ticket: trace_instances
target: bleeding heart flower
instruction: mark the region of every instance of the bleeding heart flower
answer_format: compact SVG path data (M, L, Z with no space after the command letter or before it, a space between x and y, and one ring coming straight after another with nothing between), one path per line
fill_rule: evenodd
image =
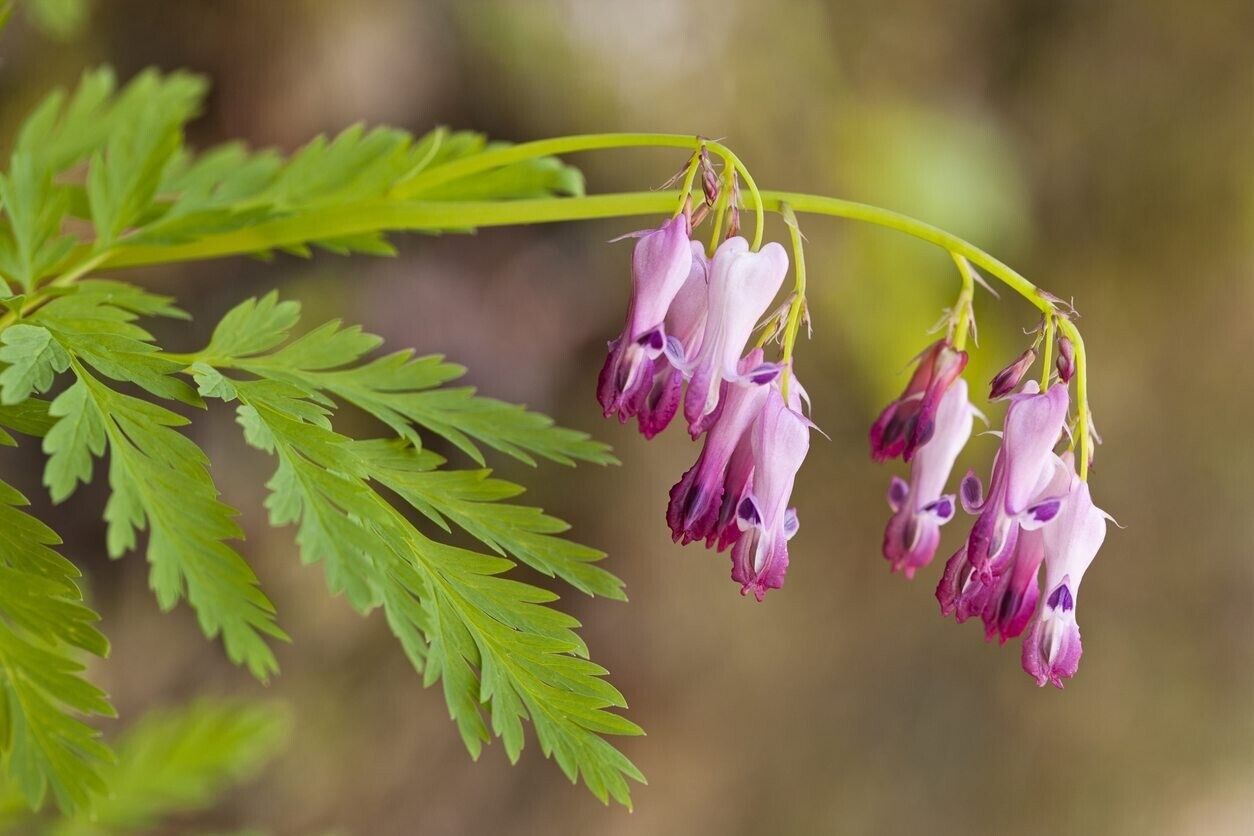
M609 344L609 352L598 381L598 399L607 418L616 414L623 423L640 411L654 386L654 362L664 354L667 340L664 321L672 302L691 274L693 251L689 237L687 217L681 214L662 225L659 229L639 234L632 261L632 291L625 324L621 335Z
M767 364L742 372L740 368L741 355L756 324L778 291L788 270L788 257L782 246L773 242L753 253L743 237L731 237L724 241L715 252L710 268L706 322L699 349L689 361L678 338L667 341L667 355L672 364L685 370L690 379L684 402L684 412L692 437L696 438L714 423L728 382L750 380L764 381L775 377L779 371L777 364Z
M732 547L732 579L740 583L742 595L751 592L760 602L768 589L782 587L789 560L787 543L797 532L799 525L795 510L788 507L796 475L808 451L811 422L786 402L777 387L773 386L752 430L753 469L749 490L736 507L736 523L743 533Z
M1025 672L1034 677L1040 687L1050 682L1061 689L1063 679L1072 677L1076 672L1082 652L1081 638L1075 613L1082 579L1105 539L1107 515L1093 504L1088 484L1080 480L1070 470L1076 486L1063 503L1055 522L1043 529L1045 572L1045 598L1023 642L1022 663Z
M730 466L736 451L750 444L749 430L760 415L770 392L770 385L744 380L728 384L725 402L716 421L706 434L705 442L696 462L671 489L666 518L674 540L686 543L707 539L712 544L718 533L720 513L728 502L735 508L747 486L748 474L742 460L733 473ZM742 362L742 368L752 368L762 363L763 351L755 348Z
M1055 386L1042 394L1036 381L1029 381L1023 392L1012 397L1005 419L1001 446L995 458L988 499L983 501L980 479L970 472L960 487L960 495L967 512L979 514L967 540L966 557L984 584L991 585L993 575L1001 573L1014 551L1020 530L1038 528L1059 513L1059 497L1039 497L1035 490L1052 458L1052 450L1061 435L1069 402L1066 386Z
M694 356L699 348L705 324L708 298L708 280L709 262L700 242L691 241L692 263L688 278L672 301L665 317L664 326L667 338L678 343L685 362ZM640 430L646 439L651 439L667 427L677 412L682 398L683 374L681 368L672 364L665 354L653 359L654 371L653 384L648 395L641 404L637 416Z
M894 476L888 494L889 505L894 512L885 530L882 552L894 571L903 571L907 578L912 578L918 569L929 564L934 556L940 540L940 526L953 519L957 498L942 493L956 459L971 435L975 410L969 401L967 383L959 377L946 392L937 410L936 429L932 438L918 450L912 461L909 482Z

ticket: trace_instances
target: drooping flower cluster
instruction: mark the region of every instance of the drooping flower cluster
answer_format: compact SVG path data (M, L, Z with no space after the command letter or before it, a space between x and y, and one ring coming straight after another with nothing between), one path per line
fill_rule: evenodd
M977 616L984 622L986 638L998 637L1001 643L1024 634L1021 664L1039 683L1059 686L1076 672L1082 647L1075 612L1079 583L1105 537L1106 515L1092 504L1088 486L1077 475L1072 455L1053 452L1065 432L1069 403L1067 384L1075 370L1071 342L1059 339L1058 381L1044 393L1034 380L1020 386L1037 353L1030 347L992 379L990 399L1009 398L999 449L995 456L987 497L979 478L971 471L960 483L961 506L976 518L963 545L948 560L935 593L943 614L962 622ZM899 455L912 464L909 482L894 476L887 495L893 512L885 531L883 552L893 571L901 570L909 578L932 561L940 541L939 527L955 515L955 497L943 492L957 457L969 439L975 412L960 374L967 358L942 339L924 352L903 396L889 405L870 430L872 457L880 461ZM1045 568L1043 594L1039 577L1042 564Z
M800 384L793 375L786 386L783 366L765 361L761 347L746 351L753 330L780 289L790 262L782 246L770 242L755 253L743 237L727 237L708 261L700 245L689 240L687 215L682 213L656 230L639 233L633 257L632 294L623 331L611 344L598 384L598 398L606 417L635 418L647 439L662 431L677 414L681 402L691 438L706 436L698 459L671 490L666 518L676 542L702 542L716 551L731 550L732 578L760 601L768 589L781 587L788 564L787 541L798 531L797 513L789 506L794 479L808 451L811 424L802 412Z
M974 328L970 305L977 277L967 261L954 256L964 277L964 293L949 314L949 332L921 352L904 391L882 411L868 432L872 458L879 463L899 457L911 467L907 478L892 476L887 497L892 512L884 531L883 554L891 570L912 578L935 560L943 528L962 508L975 518L962 544L946 562L935 592L943 614L962 622L978 616L989 640L1022 638L1022 666L1040 684L1061 685L1077 671L1082 645L1075 612L1082 578L1104 540L1108 516L1094 505L1084 479L1094 435L1084 401L1069 425L1069 383L1077 374L1084 390L1083 350L1059 300L1037 291L1046 315L1035 341L992 378L988 399L1009 401L986 492L974 470L967 473L956 494L945 492L956 463L972 435L975 417L984 418L971 401L963 373L967 365L966 337ZM692 439L704 439L698 457L671 490L665 518L675 541L730 553L733 580L757 599L782 585L789 562L788 543L800 528L791 497L796 475L809 450L811 423L803 410L804 392L791 367L791 352L805 307L803 274L799 272L796 294L769 316L758 347L749 348L750 338L779 291L790 264L784 249L774 242L755 251L735 232L736 222L711 257L692 239L688 207L657 229L635 233L631 297L622 333L611 343L597 386L604 415L636 420L647 439L663 431L681 411ZM781 362L767 362L762 345L784 333ZM1057 453L1061 440L1075 436L1080 439L1080 473L1072 452ZM1026 378L1043 352L1046 368L1041 383Z

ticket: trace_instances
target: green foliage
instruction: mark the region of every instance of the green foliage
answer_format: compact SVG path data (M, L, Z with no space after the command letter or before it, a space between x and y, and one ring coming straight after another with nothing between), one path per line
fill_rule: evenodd
M206 808L226 789L250 778L282 749L290 732L290 717L284 706L274 703L250 703L233 700L202 700L184 708L150 712L117 742L117 764L104 772L109 794L98 802L89 821L86 817L55 829L58 836L74 834L129 834L154 826L171 815Z
M62 836L121 836L154 828L174 816L207 808L224 790L249 779L285 746L291 727L289 712L279 703L204 698L186 707L151 711L116 741L116 761L100 770L105 792L90 812L83 811L54 822L21 810L12 788L0 781L0 832Z
M42 438L50 430L55 420L49 413L49 404L45 401L32 397L13 405L0 404L0 428L7 428L22 434ZM15 446L17 442L14 438L2 429L0 429L0 445Z
M49 786L62 808L73 811L89 804L91 795L104 789L99 771L112 755L81 717L93 715L114 715L106 696L82 677L83 668L76 649L104 657L108 652L108 642L95 628L96 614L83 605L76 567L51 548L61 542L54 532L19 508L28 502L22 494L0 482L0 747L8 780L28 805L39 806Z
M338 253L392 254L377 224L357 232L328 231L339 220L389 211L415 199L429 201L520 198L583 192L580 172L552 159L527 160L402 197L395 187L433 167L499 147L477 133L438 129L419 139L397 129L352 126L332 139L317 137L287 159L273 151L252 152L240 143L228 143L198 154L183 146L183 126L199 111L207 86L202 78L184 73L143 72L120 91L110 69L87 72L73 94L58 89L36 108L19 130L8 175L0 184L8 224L0 230L0 273L26 290L61 270L75 271L144 253L144 261L168 261L226 252L266 255L277 249L304 257L312 245ZM92 236L68 232L64 221L71 218L89 222ZM85 182L78 170L87 163Z
M91 3L87 0L23 0L27 10L27 15L35 26L51 37L63 41L71 40L81 34L89 19Z
M76 365L77 384L66 392L83 392L74 402L81 413L95 412L94 419L68 412L62 420L103 430L111 456L109 482L112 494L105 510L108 552L115 558L137 547L137 531L148 528L147 557L151 567L150 584L163 610L169 610L184 596L196 611L201 628L211 638L221 634L230 660L247 666L262 681L278 669L265 637L287 639L275 620L274 607L261 591L252 569L226 541L243 537L234 519L235 511L220 501L208 471L208 459L196 445L173 428L187 424L186 419L159 406L105 387L87 371ZM44 442L50 455L49 468L64 451L54 446L56 427ZM87 454L81 449L72 453L80 458Z
M44 393L51 385L55 374L65 371L69 366L69 356L46 328L18 323L0 333L0 342L4 343L0 351L0 361L10 364L0 375L0 404L13 405L22 403L34 392Z
M624 600L621 581L593 564L605 554L557 536L569 528L564 522L544 514L540 509L506 503L525 491L520 485L492 477L489 470L439 470L446 460L432 452L408 448L398 442L363 442L357 448L370 466L373 477L447 532L451 522L499 554L508 554L548 576L557 576L588 594Z
M57 503L92 479L96 459L108 455L107 550L114 558L143 547L150 566L150 584L163 610L186 598L207 637L221 637L228 656L263 680L277 671L270 640L286 638L255 574L231 543L243 537L232 509L220 500L206 455L184 434L187 407L205 408L205 400L234 402L248 442L278 459L266 504L272 524L294 526L302 560L323 565L329 587L364 614L378 608L428 686L440 680L453 718L473 755L495 734L516 761L530 720L541 750L601 798L628 803L628 780L643 776L605 737L641 731L615 711L626 704L576 633L577 621L549 606L556 594L507 575L519 562L588 594L622 599L622 582L596 565L603 553L565 539L566 524L536 508L510 503L523 489L489 475L485 450L535 463L615 462L607 447L540 414L450 384L466 371L440 358L403 351L377 356L380 338L334 320L294 338L300 308L273 295L244 302L222 319L204 352L176 356L159 348L143 319L188 317L169 298L96 275L112 266L236 254L393 253L382 232L408 226L399 219L416 206L582 193L580 173L552 159L527 160L455 179L422 175L497 147L478 134L438 129L418 139L399 129L352 127L332 138L318 137L290 156L230 143L198 153L184 145L184 126L200 109L207 85L194 74L145 71L121 89L106 68L86 73L74 92L54 91L22 122L0 189L0 445L17 444L16 434L40 438L47 458L42 480ZM37 808L49 786L68 815L61 833L130 832L177 810L204 805L226 780L262 758L272 720L242 708L203 708L150 721L122 742L116 769L85 717L112 712L103 694L83 679L78 650L103 655L108 649L76 587L74 567L50 549L56 536L20 510L21 495L0 485L0 741L11 796ZM342 404L364 411L391 437L358 442L335 431L330 420ZM423 445L426 434L443 439L475 462L475 470L455 470ZM484 554L442 540L456 528L483 545ZM423 231L457 230L426 209Z
M436 388L463 375L466 370L437 356L414 357L411 351L398 351L361 364L362 358L381 344L381 340L355 326L346 327L335 319L274 350L269 350L285 342L300 313L294 302L280 302L273 293L261 299L244 302L225 317L199 358L211 365L226 365L306 389L325 404L327 395L337 397L373 415L402 437L420 445L416 427L422 427L449 440L481 465L484 461L476 441L532 465L537 456L568 465L580 460L603 464L616 462L605 446L582 433L554 427L551 419L493 399L478 397L470 388Z
M299 307L271 296L246 302L227 314L190 367L203 395L238 401L237 416L249 443L278 457L267 503L273 525L296 524L303 561L324 563L329 587L363 613L381 606L394 633L429 685L442 678L449 708L471 753L477 755L490 730L502 739L511 761L518 759L523 743L523 720L531 719L543 752L554 757L572 780L581 775L596 796L628 802L627 778L643 777L602 735L640 733L637 726L608 710L625 706L621 694L602 679L606 671L588 660L573 619L543 605L556 599L551 592L500 576L514 567L509 554L550 576L556 575L587 592L621 598L621 581L592 564L603 554L554 537L567 526L535 509L503 503L522 489L480 471L435 471L445 460L416 446L419 426L441 431L443 421L430 421L425 410L401 409L385 398L417 398L458 372L435 358L413 358L405 352L362 363L363 354L379 345L379 339L335 320L292 340L288 335L299 319ZM497 410L476 428L476 439L529 461L532 453L557 460L608 461L606 448L524 410ZM386 487L447 531L451 520L498 554L493 557L442 543L423 534L378 490ZM330 422L336 396L364 409L398 434L391 440L354 441L333 431Z
M7 175L0 177L0 196L9 224L0 236L0 271L15 280L23 289L30 290L36 278L47 273L70 252L72 240L60 235L60 225L68 210L68 196L64 190L54 188L50 169L39 166L31 152L18 151L13 154Z

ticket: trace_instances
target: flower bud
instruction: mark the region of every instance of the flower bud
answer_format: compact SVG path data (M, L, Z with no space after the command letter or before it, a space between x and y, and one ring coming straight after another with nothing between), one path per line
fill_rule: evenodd
M1058 354L1056 366L1060 381L1065 384L1069 382L1075 373L1075 361L1073 344L1067 337L1062 336L1057 340Z
M720 191L719 176L711 164L709 158L708 151L703 150L702 154L701 171L702 187L706 203L710 206L714 206Z
M1036 351L1032 348L1028 348L1012 362L995 375L991 382L990 388L989 399L994 400L1008 396L1017 388L1025 375L1036 359Z

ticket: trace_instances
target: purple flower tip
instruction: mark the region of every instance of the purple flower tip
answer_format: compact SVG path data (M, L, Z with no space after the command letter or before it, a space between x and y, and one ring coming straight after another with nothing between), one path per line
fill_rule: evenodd
M1049 596L1046 603L1052 609L1067 612L1074 609L1074 601L1067 583L1062 583Z
M997 373L991 381L989 396L990 400L1000 399L1009 395L1017 388L1036 359L1036 351L1032 348L1028 348L1007 366Z
M1065 336L1061 336L1057 341L1058 354L1056 366L1060 381L1065 384L1071 380L1075 372L1075 366L1074 347L1071 340Z
M954 350L947 340L939 340L924 351L912 376L901 396L889 404L882 412L870 429L869 438L873 461L882 462L899 456L908 463L918 449L930 440L936 428L936 416L941 400L965 367L968 358L965 352Z

